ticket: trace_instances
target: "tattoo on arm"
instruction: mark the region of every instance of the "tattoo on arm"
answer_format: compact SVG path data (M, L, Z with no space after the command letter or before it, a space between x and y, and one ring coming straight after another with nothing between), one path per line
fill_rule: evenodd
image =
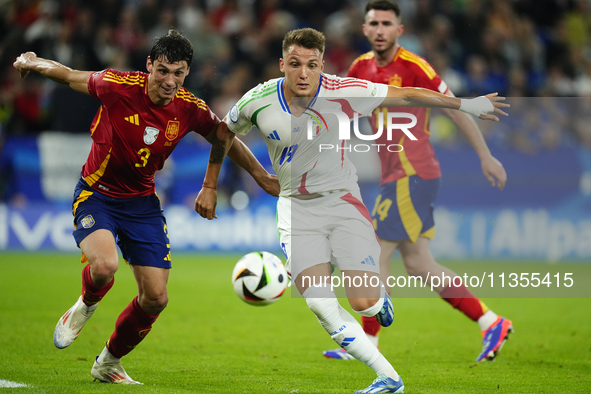
M226 149L226 140L220 140L214 132L213 138L211 143L213 144L211 149L209 162L212 164L221 164L224 158Z

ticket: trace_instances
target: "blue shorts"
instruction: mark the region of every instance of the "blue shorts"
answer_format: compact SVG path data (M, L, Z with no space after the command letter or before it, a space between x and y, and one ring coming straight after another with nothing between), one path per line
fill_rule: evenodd
M132 265L149 266L164 268L171 268L170 245L165 218L161 207L159 198L154 194L148 196L125 199L118 199L106 196L89 187L84 180L80 179L74 193L73 204L74 224L75 228L73 235L78 246L83 239L93 232L99 229L105 229L112 232L126 262Z
M391 241L410 239L414 243L419 236L434 239L435 231L433 212L433 204L437 196L440 185L440 178L424 180L417 176L413 175L382 185L371 214L374 227L379 238Z

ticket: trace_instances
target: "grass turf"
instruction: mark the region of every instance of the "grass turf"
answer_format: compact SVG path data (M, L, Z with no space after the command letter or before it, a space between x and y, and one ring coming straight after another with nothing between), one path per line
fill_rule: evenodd
M136 294L136 287L130 270L122 263L113 288L74 344L64 351L53 347L52 334L56 321L74 302L80 293L80 266L77 255L13 253L0 253L0 379L27 384L29 388L0 388L0 393L104 393L351 393L368 385L374 377L374 373L360 362L331 360L321 357L321 350L336 347L301 299L291 298L288 291L276 304L255 308L240 301L232 291L230 276L238 256L175 255L169 282L170 302L145 341L122 360L127 372L144 386L120 386L93 382L90 373L94 357L100 352L113 329L118 314ZM486 299L486 303L496 311L512 319L516 330L496 362L477 363L473 361L481 349L481 337L475 324L438 299L394 299L396 315L394 325L382 331L380 348L404 379L407 393L560 393L591 392L591 299Z

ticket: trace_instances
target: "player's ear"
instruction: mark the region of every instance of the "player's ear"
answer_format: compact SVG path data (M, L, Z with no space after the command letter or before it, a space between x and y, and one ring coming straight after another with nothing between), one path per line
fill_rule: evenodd
M367 38L368 34L367 29L367 25L364 23L362 26L362 31L365 37L366 36Z
M398 32L398 36L401 36L403 34L404 30L404 25L400 24L402 25L399 25Z
M149 73L152 73L152 62L150 56L148 56L146 62L146 68Z
M324 58L322 61L321 68L321 74L324 70L325 62Z
M284 66L284 62L283 58L280 58L279 61L280 70L283 74L285 71Z

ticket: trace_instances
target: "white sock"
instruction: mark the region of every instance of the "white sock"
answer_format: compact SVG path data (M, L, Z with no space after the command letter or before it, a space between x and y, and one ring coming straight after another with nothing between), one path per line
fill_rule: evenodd
M498 314L497 316L492 310L489 310L483 314L477 321L480 329L480 331L484 331L490 327L491 325L495 323L498 318Z
M98 364L103 364L107 363L107 364L120 362L121 359L115 357L109 352L107 347L105 346L103 350L100 355L99 355L97 360Z
M315 314L319 322L335 342L358 360L363 362L375 371L378 376L383 374L395 380L399 380L399 376L392 366L371 342L364 332L361 326L353 316L341 307L333 292L327 286L321 287L311 287L306 290L303 295L309 307ZM331 296L327 297L330 292Z
M377 348L378 348L379 338L378 336L374 336L366 333L367 338L368 338L373 345Z

